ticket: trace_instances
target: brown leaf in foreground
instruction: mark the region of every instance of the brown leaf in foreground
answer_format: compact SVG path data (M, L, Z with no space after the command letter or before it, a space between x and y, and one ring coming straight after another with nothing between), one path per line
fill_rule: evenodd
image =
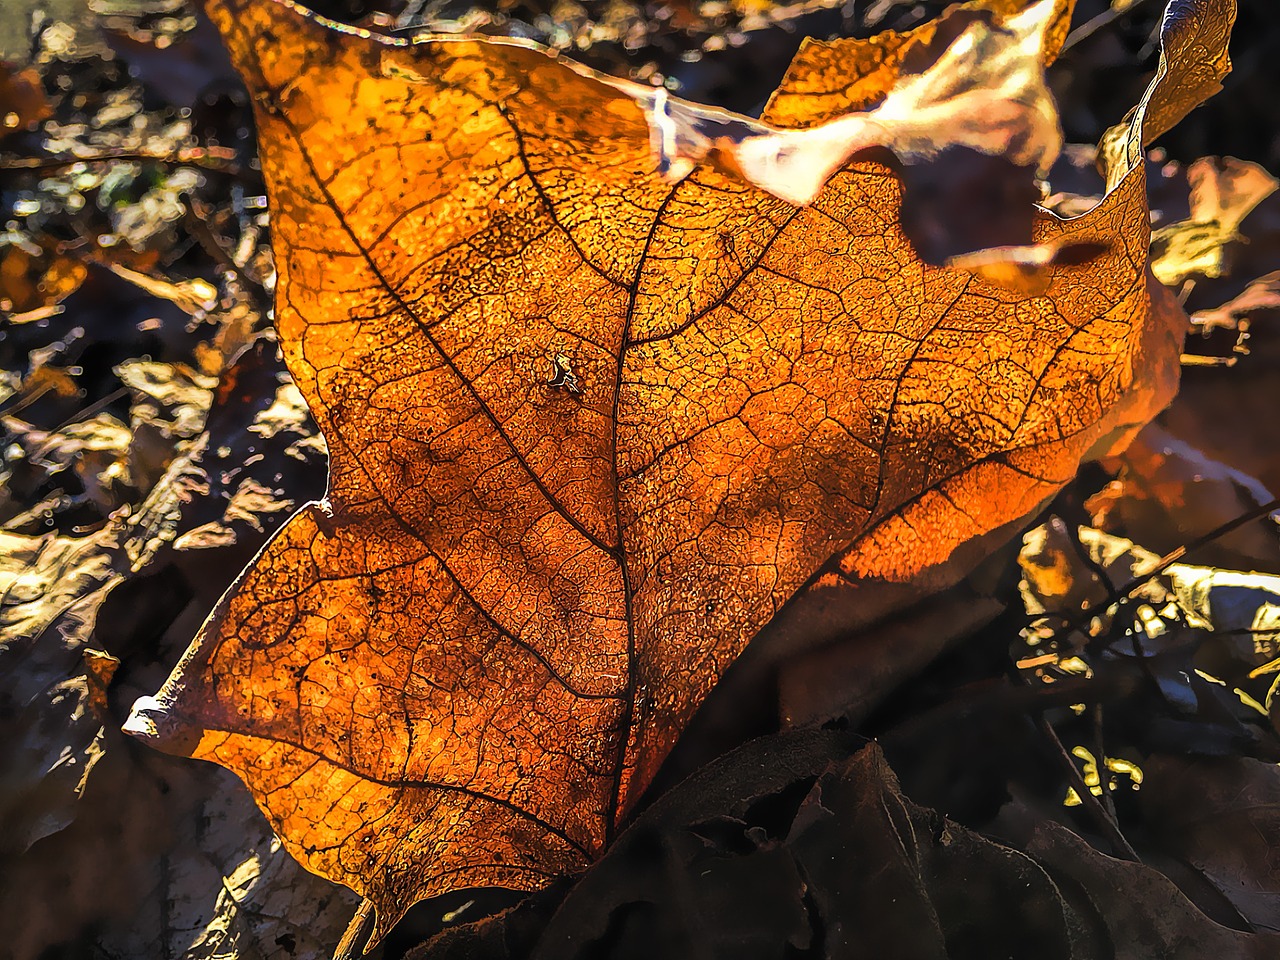
M997 842L909 799L877 743L856 744L851 735L813 729L760 738L709 764L650 806L568 892L530 899L505 914L450 926L408 955L409 960L619 960L636 957L732 956L769 958L802 955L914 958L1031 957L1046 960L1148 960L1152 958L1251 960L1275 955L1280 937L1260 922L1255 933L1239 915L1230 929L1231 908L1211 918L1154 867L1105 857L1067 829L1016 801L1004 808ZM1156 810L1177 847L1202 856L1197 867L1209 882L1239 884L1227 894L1248 902L1250 919L1265 915L1272 890L1265 861L1267 848L1251 830L1274 832L1274 777L1256 760L1199 766L1193 773L1214 773L1211 797L1191 800L1192 816ZM1232 832L1227 857L1206 837L1220 823ZM1240 803L1225 791L1243 785ZM1165 766L1174 777L1184 772L1176 762ZM1190 825L1191 843L1175 834Z
M718 675L798 591L954 580L972 558L955 553L969 540L1006 531L1069 480L1082 458L1111 450L1169 400L1185 317L1147 275L1148 219L1141 166L1127 163L1102 204L1077 220L1037 219L1035 240L1104 251L1081 262L1043 265L1043 295L1031 296L917 259L899 226L899 178L865 154L840 168L808 207L797 207L736 176L727 163L696 166L675 184L655 174L650 139L665 121L616 87L521 44L435 37L415 44L334 30L287 3L216 0L209 7L255 97L279 268L277 318L287 362L330 443L330 497L297 513L224 599L162 691L139 702L127 729L172 750L218 761L244 777L290 850L312 869L355 888L375 903L382 931L416 900L458 886L536 887L597 858ZM794 70L764 120L799 129L891 95L900 73L883 40L826 46L827 75L848 79L809 99ZM1210 56L1218 56L1235 7L1193 3L1165 22L1200 31ZM1167 95L1197 63L1169 62L1152 94ZM1128 138L1142 138L1141 111Z
M1190 867L1204 876L1255 930L1280 931L1280 881L1274 866L1276 845L1280 842L1280 769L1275 764L1242 757L1189 759L1159 755L1146 764L1148 781L1142 795L1144 813L1161 840Z
M1207 956L1234 960L1262 960L1275 954L1278 938L1270 932L1248 933L1213 922L1199 912L1173 882L1149 866L1099 855L1082 839L1057 823L1048 820L1039 825L1025 849L1063 890L1073 890L1073 905L1087 923L1085 956L1138 958L1159 957L1171 960L1198 960ZM1124 891L1127 896L1117 897L1115 891Z

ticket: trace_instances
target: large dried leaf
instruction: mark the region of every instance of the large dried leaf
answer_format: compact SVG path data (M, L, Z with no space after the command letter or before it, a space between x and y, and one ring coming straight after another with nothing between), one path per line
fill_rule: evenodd
M606 81L519 43L436 38L410 43L337 30L284 2L214 0L209 7L254 95L279 268L277 319L286 358L330 445L330 496L296 514L226 597L160 694L138 703L128 728L172 750L218 761L244 777L290 850L312 869L353 887L375 902L382 930L417 899L463 885L538 886L597 858L718 675L799 590L881 588L953 581L974 558L958 548L977 537L1002 535L1073 475L1081 458L1112 449L1168 401L1185 317L1146 273L1149 230L1142 168L1126 163L1100 207L1071 222L1040 215L1035 240L1104 252L1044 268L1037 297L918 259L900 227L901 182L890 168L864 154L839 168L809 206L796 207L741 176L740 137L694 147L705 160L674 183L657 173L650 146L678 119L707 113ZM806 100L794 71L764 120L789 128L810 127L901 91L899 64L851 41L834 47L826 69L846 73L846 89ZM1217 3L1193 25L1215 58L1235 8ZM1041 38L1024 56L1051 54L1058 6L1038 7ZM1018 33L981 19L960 36L968 44ZM1173 62L1153 87L1158 94L1195 64ZM1126 134L1136 144L1144 127L1140 111Z

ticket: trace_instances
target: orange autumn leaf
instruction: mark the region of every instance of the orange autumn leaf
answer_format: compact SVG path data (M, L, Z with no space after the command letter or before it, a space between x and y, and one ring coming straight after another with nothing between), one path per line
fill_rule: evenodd
M224 597L161 692L138 702L127 729L167 749L223 763L246 781L288 848L311 869L359 891L376 906L380 933L417 900L460 886L536 887L597 858L718 676L793 598L832 588L951 581L964 573L966 543L1004 534L1070 479L1081 459L1115 449L1171 397L1185 316L1149 277L1144 171L1135 163L1096 210L1069 222L1038 214L1035 242L1094 251L1088 258L1034 261L1040 293L920 260L899 225L900 178L870 153L842 158L808 205L790 203L753 162L768 154L812 173L842 149L864 147L865 122L840 125L841 140L781 136L886 103L978 103L981 115L947 114L935 141L886 119L884 143L923 159L994 119L1001 149L1051 144L1037 92L1039 65L1062 42L1069 2L1040 4L1022 31L976 20L956 43L993 44L1028 95L1018 130L984 93L1010 79L978 70L971 85L901 68L921 35L805 47L796 63L821 60L820 78L794 67L762 122L683 104L568 64L525 44L468 38L386 39L323 22L285 1L211 0L208 6L255 98L279 275L276 316L284 355L330 446L329 496L295 515ZM1177 85L1177 63L1158 82Z

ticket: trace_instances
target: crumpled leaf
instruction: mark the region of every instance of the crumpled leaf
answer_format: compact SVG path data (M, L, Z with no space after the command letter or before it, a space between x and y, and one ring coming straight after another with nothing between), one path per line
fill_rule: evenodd
M350 893L305 872L282 848L243 790L216 777L211 780L167 780L171 793L137 797L142 813L161 821L169 819L182 834L162 843L143 861L133 923L114 923L101 935L101 947L112 956L162 956L182 960L270 960L281 956L303 960L327 960L355 905Z
M117 462L141 430L160 422L162 411L173 416L163 458L167 469L142 503L115 511L105 525L86 537L30 536L0 531L0 664L10 678L0 710L8 729L0 739L7 751L4 805L7 836L17 845L0 853L20 853L37 840L67 826L75 816L75 801L83 794L87 777L102 751L101 669L85 658L109 654L93 641L98 610L115 587L147 570L172 545L182 512L191 460L174 456L178 440L201 432L210 400L208 379L202 387L175 374L171 365L139 361L121 366L118 371L139 397L132 414L137 426L132 437L116 420L69 425L67 433L39 435L33 453L57 460L65 456L89 467L95 446L107 452L109 463Z
M1108 190L1113 189L1126 171L1142 162L1143 149L1173 127L1192 110L1221 90L1221 81L1232 70L1227 41L1235 19L1235 4L1224 5L1194 0L1170 0L1160 27L1161 52L1156 74L1138 105L1124 121L1108 130L1099 145ZM1135 123L1140 127L1140 134L1134 137Z
M209 8L257 99L262 161L272 195L281 347L332 451L329 499L299 511L227 595L158 696L139 701L127 729L170 750L216 760L245 778L291 851L312 869L354 887L377 906L379 934L416 900L461 885L535 888L598 857L720 672L798 591L822 590L823 617L778 629L782 645L815 642L960 577L984 549L1068 481L1082 458L1116 449L1171 396L1184 316L1145 271L1148 225L1142 166L1126 162L1113 192L1091 213L1068 222L1041 215L1035 239L1096 244L1098 256L1053 266L1043 296L1031 297L917 260L899 227L900 181L878 160L860 156L834 175L809 207L795 207L716 166L700 165L675 185L655 173L645 107L608 84L519 43L430 38L411 43L333 29L288 4L216 0ZM1235 8L1216 3L1189 20L1216 58ZM864 75L865 46L841 46L850 83ZM875 62L871 87L889 96L899 71ZM785 125L798 128L826 118L795 108ZM1173 64L1155 84L1175 84L1189 64Z
M75 820L64 829L39 841L23 857L4 860L0 883L6 909L0 917L0 931L6 936L6 958L38 960L54 951L89 950L109 957L163 957L175 960L208 960L213 957L327 959L356 903L352 894L308 873L283 851L244 789L227 773L212 767L183 768L169 758L136 754L113 729L108 731Z
M4 781L0 805L6 825L4 855L20 854L41 838L63 828L74 819L76 803L102 750L102 717L91 707L94 697L84 660L97 610L111 589L165 545L171 522L163 511L144 509L133 515L122 514L89 538L33 537L0 532L0 667L8 678L0 710L3 719Z
M919 54L920 47L934 43L941 20L930 20L906 32L885 31L867 40L840 39L826 42L806 37L795 57L781 86L770 99L767 114L780 126L805 128L840 117L850 111L869 108L885 100L887 90L894 85L905 58ZM1068 4L1056 4L1038 15L1049 18L1043 30L1043 63L1051 63L1068 35L1072 7ZM1029 5L1021 0L992 0L988 2L963 4L962 9L991 12L1002 17L1019 13ZM966 83L969 78L951 78L951 82ZM947 78L939 75L935 81L945 83Z
M1239 237L1239 228L1246 216L1280 184L1257 164L1228 158L1204 158L1192 164L1187 172L1191 186L1189 219L1159 228L1152 236L1152 271L1161 282L1174 287L1193 276L1220 277L1224 270L1225 247Z
M102 527L82 537L0 534L0 662L7 679L0 701L0 809L6 825L0 850L0 931L7 957L35 960L67 942L92 943L109 956L328 958L356 903L349 893L305 872L281 848L245 791L222 770L193 768L149 752L137 753L118 733L120 705L157 678L150 665L178 650L234 574L296 505L283 490L316 492L325 450L295 388L284 376L273 341L261 337L216 380L194 381L166 363L124 364L122 371L136 389L135 423L182 428L168 431L168 466L144 500L116 511ZM132 438L118 421L90 419L49 432L31 430L19 438L48 465L52 480L67 463L88 466L101 436L112 457L125 457ZM171 620L170 636L156 637Z
M1050 94L1044 84L1042 65L1054 40L1051 28L1061 23L1069 3L1042 0L993 27L987 19L968 24L924 70L910 70L911 56L902 57L888 77L875 106L851 103L847 92L834 116L818 118L810 105L797 111L800 122L790 129L675 100L663 89L599 78L629 95L644 107L659 171L676 183L704 162L734 174L781 199L800 205L811 203L835 171L858 151L885 146L906 164L935 159L956 147L1003 158L1013 165L1046 174L1061 147L1062 137ZM903 38L899 49L913 54L931 31L921 30L910 44ZM785 97L775 95L766 116L786 112ZM806 70L793 67L789 76L804 76Z

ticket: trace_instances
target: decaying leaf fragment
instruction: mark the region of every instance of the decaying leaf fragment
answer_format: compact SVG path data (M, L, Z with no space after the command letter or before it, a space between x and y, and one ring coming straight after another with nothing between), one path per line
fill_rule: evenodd
M900 179L871 155L852 156L805 207L790 203L719 162L662 177L651 154L652 104L524 44L452 37L403 42L335 28L282 1L213 0L208 6L254 96L279 270L277 317L283 353L330 446L329 497L297 513L223 599L162 691L136 704L129 732L232 768L247 782L288 848L311 869L353 887L375 904L382 932L416 900L459 886L496 885L531 890L598 857L716 678L796 594L832 596L820 633L865 599L955 580L974 559L961 548L975 538L1001 536L1072 477L1081 458L1114 449L1171 397L1185 316L1146 272L1149 233L1142 167L1126 158L1102 204L1077 220L1037 217L1035 242L1088 245L1098 253L1074 263L1046 263L1042 293L1032 296L918 259L899 226ZM900 66L918 39L897 37L892 58L875 41L825 45L824 79L843 76L845 86L811 98L793 69L763 122L803 130L900 93ZM1224 43L1233 6L1212 6L1205 43ZM1186 64L1173 62L1154 87L1176 86ZM1141 111L1127 128L1134 144L1144 133ZM579 390L554 383L567 364Z
M1191 186L1189 219L1163 227L1153 234L1153 274L1167 286L1175 286L1193 276L1220 277L1224 270L1225 247L1232 241L1239 239L1239 227L1245 218L1259 203L1276 190L1278 182L1259 165L1229 158L1204 158L1193 163L1187 172Z

